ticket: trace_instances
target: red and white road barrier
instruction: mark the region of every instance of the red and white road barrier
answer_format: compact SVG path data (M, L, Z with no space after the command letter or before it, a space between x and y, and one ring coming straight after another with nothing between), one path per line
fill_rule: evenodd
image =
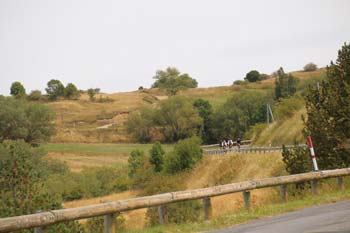
M315 172L316 171L318 171L318 164L317 166L316 156L314 150L311 136L308 136L307 140L310 151L313 164Z

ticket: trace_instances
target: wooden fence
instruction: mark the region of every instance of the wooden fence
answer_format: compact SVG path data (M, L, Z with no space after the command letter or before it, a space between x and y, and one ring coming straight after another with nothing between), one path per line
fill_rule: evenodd
M216 196L239 192L243 192L246 209L250 207L250 190L276 186L280 186L281 200L286 202L286 185L293 183L311 181L311 189L313 194L317 194L317 180L337 177L339 188L343 188L343 176L350 176L350 168L343 169L329 170L292 175L269 178L259 179L205 188L167 193L162 194L109 202L104 203L73 208L55 210L28 215L4 218L0 219L0 232L7 232L24 229L35 228L35 232L42 232L42 227L62 222L94 217L100 216L104 216L105 222L105 233L114 233L116 217L118 213L125 211L158 206L158 211L160 215L160 223L167 223L167 216L166 204L190 200L203 199L204 215L206 219L210 218L211 208L211 203L210 198Z
M211 149L203 150L203 154L208 155L216 155L230 153L265 153L275 151L281 151L282 149L281 145L276 147L242 147L239 149L236 147L229 148L225 149ZM309 147L305 144L302 144L298 145L285 145L286 150L287 149L291 149L296 147L300 147L304 148Z

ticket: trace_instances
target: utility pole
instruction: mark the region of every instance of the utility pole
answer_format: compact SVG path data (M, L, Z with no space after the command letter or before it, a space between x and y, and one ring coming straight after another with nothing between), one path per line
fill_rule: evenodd
M267 122L268 127L269 125L269 108L267 103L266 108L266 112Z
M274 122L275 121L274 118L270 105L268 105L271 116L271 122Z

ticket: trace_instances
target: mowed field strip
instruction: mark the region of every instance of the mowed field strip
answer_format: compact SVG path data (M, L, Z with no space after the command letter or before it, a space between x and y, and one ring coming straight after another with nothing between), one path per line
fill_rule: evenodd
M66 163L69 167L71 171L77 172L81 171L85 167L92 167L115 166L126 165L129 155L131 151L136 149L143 150L147 155L153 144L106 144L108 143L100 144L94 144L72 143L65 143L59 144L51 143L49 144L45 144L41 146L44 150L49 151L45 158L50 159L55 159ZM164 150L167 152L173 150L173 145L163 145Z

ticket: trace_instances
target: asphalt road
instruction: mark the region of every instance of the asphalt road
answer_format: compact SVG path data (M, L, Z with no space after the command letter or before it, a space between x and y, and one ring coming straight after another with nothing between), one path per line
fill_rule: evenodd
M246 224L239 225L231 228L220 230L210 231L210 233L287 233L350 233L350 201L341 201L339 202L320 206L312 207L297 211L287 213L250 222Z

